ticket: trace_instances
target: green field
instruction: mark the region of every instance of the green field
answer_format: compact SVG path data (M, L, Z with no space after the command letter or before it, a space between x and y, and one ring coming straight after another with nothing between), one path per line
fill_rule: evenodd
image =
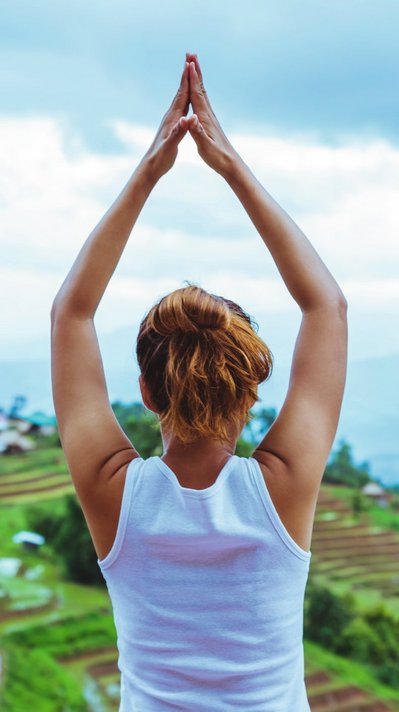
M109 712L117 710L119 705L119 672L117 666L116 634L106 585L84 585L65 580L61 561L48 542L37 550L27 550L12 541L13 533L28 528L28 515L31 507L39 503L43 509L62 518L65 514L65 495L74 491L60 448L34 450L30 455L2 457L0 461L0 650L3 665L0 681L0 708L6 712L18 712L29 708L38 712L68 711ZM389 611L399 618L399 583L397 562L399 558L398 514L373 507L355 517L350 505L353 492L346 488L323 484L319 495L312 542L311 581L327 585L337 596L352 591L359 611L367 611L370 606L382 601ZM305 643L305 678L312 712L378 712L399 710L399 690L378 680L372 667L335 654L306 638ZM7 574L6 566L12 566L13 560L18 567L14 575Z

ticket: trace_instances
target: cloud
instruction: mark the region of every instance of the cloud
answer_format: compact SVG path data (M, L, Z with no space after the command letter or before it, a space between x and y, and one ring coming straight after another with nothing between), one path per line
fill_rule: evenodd
M40 110L66 112L77 121L89 140L98 146L105 145L101 123L115 113L150 121L171 100L186 51L197 52L202 62L206 84L218 115L226 127L249 125L265 130L266 125L288 132L301 128L333 141L340 132L382 135L398 140L398 93L392 89L397 83L398 50L397 33L399 10L397 0L353 0L346 2L248 0L241 2L202 0L200 13L194 0L186 0L183 13L180 0L171 0L166 7L158 0L143 3L120 0L110 3L103 0L63 0L38 2L3 0L0 30L0 62L5 69L0 76L1 105L11 112ZM151 27L151 43L147 39Z
M48 335L50 303L84 241L121 190L153 138L155 127L118 120L110 125L123 150L114 154L101 154L88 147L66 121L45 115L28 117L0 116L0 183L1 259L0 276L3 294L13 295L2 315L1 353L8 354L28 338ZM298 135L290 138L233 133L229 138L262 184L298 222L342 288L349 302L355 331L366 311L375 321L395 312L399 294L399 267L397 197L399 150L386 141L354 141L328 146ZM99 328L105 331L137 321L159 296L182 285L185 278L200 283L206 288L240 302L255 318L259 315L299 312L264 244L239 201L225 181L202 162L190 135L182 142L175 166L158 184L145 205L98 313ZM391 336L385 350L393 351Z

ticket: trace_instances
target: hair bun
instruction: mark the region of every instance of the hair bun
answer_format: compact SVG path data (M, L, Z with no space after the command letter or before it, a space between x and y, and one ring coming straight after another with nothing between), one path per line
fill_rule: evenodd
M154 326L158 333L167 336L177 332L181 334L192 333L200 334L206 330L213 331L226 330L231 322L231 314L228 306L223 299L207 292L200 287L189 283L188 287L177 290L161 299L154 315Z

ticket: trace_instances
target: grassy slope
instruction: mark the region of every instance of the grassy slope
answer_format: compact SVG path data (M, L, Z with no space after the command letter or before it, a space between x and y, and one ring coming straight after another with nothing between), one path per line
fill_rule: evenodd
M21 455L5 456L0 456L0 474L24 472L28 473L31 470L41 468L41 475L47 472L51 472L53 467L61 464L65 466L65 472L67 469L63 453L61 449L57 447L51 448L41 448Z
M362 512L360 517L352 516L347 516L340 522L340 526L346 525L349 529L358 524L363 524L371 529L376 533L385 530L397 533L399 529L399 512L387 511L370 501L365 497L367 511ZM383 592L376 589L360 589L355 591L357 606L361 612L382 601L392 613L399 618L399 596L386 597ZM352 589L352 582L349 575L346 579L335 580L328 574L323 574L322 569L313 564L314 568L311 574L315 576L319 582L328 585L333 592L340 595ZM321 490L329 496L344 501L350 509L354 492L353 488L322 483ZM328 519L324 515L322 519ZM370 576L374 575L371 570Z
M392 511L389 507L385 509L378 505L372 502L367 497L367 513L370 524L374 526L395 531L399 531L399 512ZM352 488L341 486L336 486L322 483L322 488L334 497L341 499L351 506L351 502L354 491Z

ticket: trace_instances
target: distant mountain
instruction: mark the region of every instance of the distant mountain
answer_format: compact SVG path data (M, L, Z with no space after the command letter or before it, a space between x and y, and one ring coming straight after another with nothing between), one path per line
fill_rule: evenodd
M346 388L334 448L343 437L352 445L355 462L369 461L372 475L386 484L399 484L399 353L386 356L349 361ZM26 412L38 409L53 413L49 360L43 359L35 361L0 362L0 407L9 408L15 395L24 395L28 398ZM138 382L138 369L134 351L134 340L138 328L122 329L100 339L110 399L131 402L141 400ZM284 344L280 342L274 350L276 357L272 378L259 388L260 401L256 407L275 407L279 410L284 400L288 387L290 364L278 357L277 351L291 354L293 349L292 339L287 338Z

